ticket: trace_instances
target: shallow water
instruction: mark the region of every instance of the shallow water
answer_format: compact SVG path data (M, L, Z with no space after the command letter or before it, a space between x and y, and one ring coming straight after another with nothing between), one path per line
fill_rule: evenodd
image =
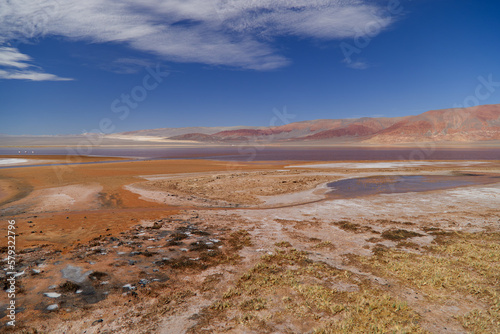
M464 175L451 176L441 175L416 175L394 176L375 176L371 177L347 179L329 183L327 186L333 190L327 193L329 198L353 198L372 195L381 194L420 192L449 189L457 187L484 184L500 182L500 176L480 175L475 175L468 174Z
M367 161L384 160L414 161L431 160L500 160L500 149L495 148L481 149L470 149L466 148L454 149L408 148L391 148L335 147L331 148L319 147L273 147L242 145L227 147L182 147L160 148L102 148L96 147L80 152L82 155L158 159L198 158L231 161L356 161L363 160ZM15 148L0 148L0 155L17 155L21 158L28 158L33 155L64 155L77 153L74 149L58 148L31 148L24 153L24 149L19 155L19 150Z

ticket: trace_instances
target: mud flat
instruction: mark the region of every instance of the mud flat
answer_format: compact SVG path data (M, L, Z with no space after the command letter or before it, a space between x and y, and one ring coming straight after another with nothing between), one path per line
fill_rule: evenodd
M500 327L498 276L500 272L500 187L500 161L447 161L442 163L402 164L397 161L327 163L243 163L191 160L169 160L74 165L59 175L49 166L0 170L2 191L15 199L0 206L2 220L15 219L17 228L18 275L18 330L58 333L104 333L237 333L316 332L320 333L367 332L496 333ZM406 177L468 181L413 193L407 184L404 192L371 192L331 198L328 183L362 179L366 185L389 184ZM28 192L6 187L14 181L31 188ZM4 283L6 278L3 271L0 277ZM0 233L7 233L3 223Z

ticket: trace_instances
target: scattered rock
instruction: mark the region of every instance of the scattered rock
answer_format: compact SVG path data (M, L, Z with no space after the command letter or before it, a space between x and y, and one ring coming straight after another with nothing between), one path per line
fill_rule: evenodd
M51 298L58 298L62 295L60 293L50 292L48 293L44 293L44 296Z
M46 307L48 308L45 308L49 311L51 311L55 310L59 308L58 304L52 304Z
M95 320L92 324L92 326L96 325L96 324L104 322L103 321L103 319L97 319L99 320Z
M139 282L140 285L144 286L150 283L150 281L146 279L141 279Z
M69 265L66 266L66 267L61 270L62 276L66 279L76 283L80 283L84 282L88 275L89 275L93 272L91 270L84 273L82 273L82 269L80 267Z

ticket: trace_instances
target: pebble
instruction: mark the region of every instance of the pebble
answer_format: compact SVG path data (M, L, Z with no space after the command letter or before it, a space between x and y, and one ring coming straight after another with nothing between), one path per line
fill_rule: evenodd
M51 298L58 298L62 295L60 293L50 292L48 293L44 293L45 296Z
M133 290L136 288L130 284L127 284L123 286L124 289Z
M18 277L24 274L25 273L24 269L22 272L17 272L19 273L14 274L14 277Z
M50 311L55 310L59 308L58 304L51 304L53 305L49 305L46 309Z
M80 289L75 292L76 294L80 294L84 291Z
M37 269L32 269L32 273L35 274L40 274L41 272L41 270Z

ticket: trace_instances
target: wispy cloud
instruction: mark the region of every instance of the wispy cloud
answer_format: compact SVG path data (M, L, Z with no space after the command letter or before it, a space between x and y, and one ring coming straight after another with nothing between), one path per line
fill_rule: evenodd
M358 70L363 70L369 68L369 66L366 62L360 61L344 61L346 60L342 61L345 63L347 67Z
M166 60L181 62L194 62L212 65L220 65L259 70L268 70L286 66L291 61L278 52L273 42L277 37L290 36L328 40L358 36L368 22L377 21L383 29L393 23L377 5L365 0L292 0L132 0L117 1L111 0L18 0L0 3L0 31L4 32L0 39L0 43L15 39L28 39L39 36L53 35L66 37L70 39L101 43L110 42L126 43L131 48L155 54Z
M15 79L35 81L70 81L74 79L68 78L63 78L52 74L27 70L23 71L11 70L9 71L0 69L0 79Z
M119 74L132 74L137 73L141 71L146 67L150 67L154 65L154 63L150 61L142 59L132 58L120 58L108 63L104 64L99 67L102 69L111 72Z
M29 62L33 60L28 55L21 53L18 49L11 47L0 47L0 79L14 79L38 81L63 81L74 80L69 78L64 78L51 74L40 71L37 67Z

